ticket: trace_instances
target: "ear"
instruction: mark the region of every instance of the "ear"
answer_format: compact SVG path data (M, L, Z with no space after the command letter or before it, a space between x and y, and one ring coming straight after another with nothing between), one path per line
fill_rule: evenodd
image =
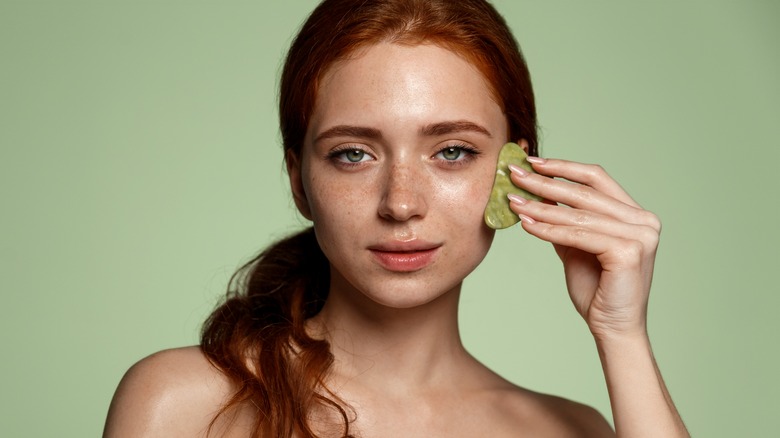
M523 150L526 154L528 154L529 146L527 140L523 139L521 139L517 141L517 143Z
M302 179L301 161L298 155L290 150L288 150L285 157L285 160L292 193L295 204L301 214L308 220L312 220L312 218Z

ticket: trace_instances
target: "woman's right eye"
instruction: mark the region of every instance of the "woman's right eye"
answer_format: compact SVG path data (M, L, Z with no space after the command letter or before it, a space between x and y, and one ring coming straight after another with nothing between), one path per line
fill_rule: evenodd
M348 164L354 164L373 159L370 154L365 151L361 149L353 148L348 149L336 150L329 155L333 158L343 163Z
M348 161L353 162L358 162L363 161L363 160L366 156L365 152L361 150L350 150L345 152L344 151L344 156Z

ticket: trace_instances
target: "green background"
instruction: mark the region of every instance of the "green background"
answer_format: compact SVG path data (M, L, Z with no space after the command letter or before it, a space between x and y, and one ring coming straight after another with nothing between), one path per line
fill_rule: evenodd
M128 366L158 349L196 343L201 322L220 297L230 273L263 246L305 224L295 213L285 182L275 114L276 87L282 54L313 1L289 1L270 6L262 2L146 1L1 1L0 12L0 189L2 196L0 262L2 360L0 364L0 437L99 436L113 390ZM780 119L780 1L623 2L496 1L520 41L532 71L538 102L544 155L602 164L639 202L662 217L664 228L650 308L650 330L657 358L681 413L695 437L778 436L779 386L777 251L779 241L777 204L778 126ZM461 310L465 344L484 362L518 384L592 404L609 416L605 385L590 334L568 300L559 263L551 248L514 228L500 233L488 258L467 282Z

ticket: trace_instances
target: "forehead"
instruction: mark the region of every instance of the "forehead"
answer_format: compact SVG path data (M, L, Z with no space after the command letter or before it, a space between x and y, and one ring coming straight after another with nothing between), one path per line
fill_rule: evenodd
M309 128L316 130L321 123L353 123L357 120L363 120L395 118L409 121L434 122L431 118L450 120L473 119L484 124L494 123L496 118L505 123L504 116L485 78L477 68L455 52L433 44L409 45L382 43L360 49L347 59L337 62L327 70L319 84L314 111Z

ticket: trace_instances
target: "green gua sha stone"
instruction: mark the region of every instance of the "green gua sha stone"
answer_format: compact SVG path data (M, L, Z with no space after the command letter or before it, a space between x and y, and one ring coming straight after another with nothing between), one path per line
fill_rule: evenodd
M501 229L509 227L519 222L519 218L509 207L509 202L507 195L511 193L530 199L540 201L541 198L515 186L510 179L509 164L514 164L530 172L535 172L530 163L526 162L527 154L518 144L510 142L504 145L499 154L494 183L488 203L484 213L485 224L494 229Z

